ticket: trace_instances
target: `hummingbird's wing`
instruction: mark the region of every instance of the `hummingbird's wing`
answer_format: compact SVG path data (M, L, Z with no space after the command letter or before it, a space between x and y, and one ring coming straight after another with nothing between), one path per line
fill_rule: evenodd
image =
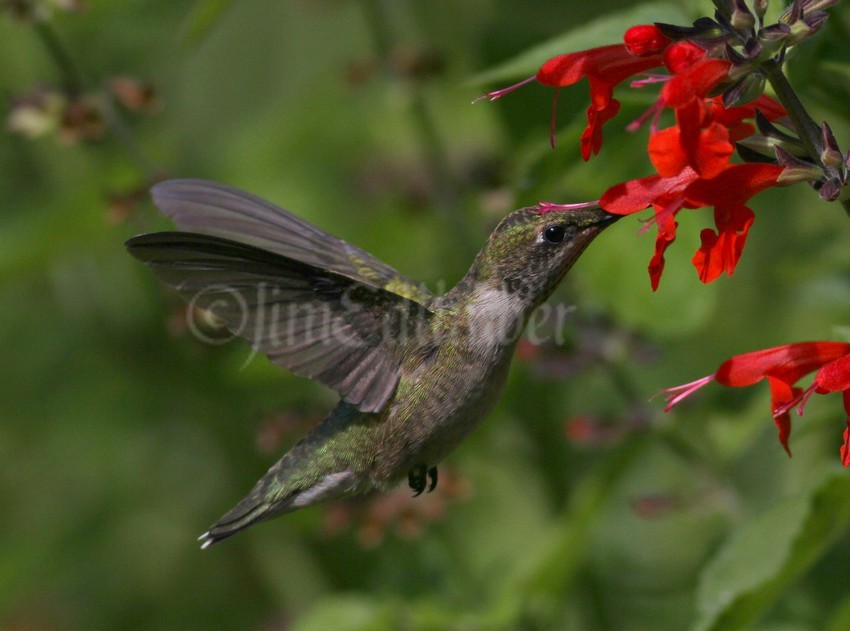
M175 224L179 230L216 236L255 246L321 268L329 269L343 276L391 291L420 302L426 302L433 296L425 287L403 276L393 268L365 252L333 236L267 201L243 191L217 183L195 179L177 179L159 183L152 188L153 201Z
M191 304L210 311L224 320L229 330L247 339L253 347L267 354L271 361L299 375L312 378L337 391L345 401L365 412L379 412L393 392L399 378L404 337L420 334L433 313L422 304L393 292L307 262L220 237L182 232L162 232L137 236L126 242L130 254L149 265L157 276L180 291Z

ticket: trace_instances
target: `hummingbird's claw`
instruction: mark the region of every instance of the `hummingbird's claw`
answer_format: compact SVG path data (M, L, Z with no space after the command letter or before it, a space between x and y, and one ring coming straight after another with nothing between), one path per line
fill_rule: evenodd
M423 464L411 470L408 475L408 482L409 486L414 492L413 498L422 494L426 487L426 481L427 467Z
M411 489L415 491L414 497L421 495L426 489L426 485L429 493L433 491L437 484L438 475L436 466L430 468L423 464L410 471L408 475L408 482ZM427 483L430 478L430 484Z

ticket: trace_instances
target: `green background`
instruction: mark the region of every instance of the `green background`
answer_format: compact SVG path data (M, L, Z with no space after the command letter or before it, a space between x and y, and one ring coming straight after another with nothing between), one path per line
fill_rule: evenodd
M684 211L659 292L651 293L646 270L655 238L633 216L617 223L593 243L551 302L575 307L553 342L515 362L506 393L487 422L442 465L438 491L413 500L407 488L380 498L308 509L259 526L202 553L194 540L335 403L332 392L276 369L238 340L204 345L187 328L183 304L123 251L123 240L140 232L169 227L147 201L125 216L108 211L107 195L140 187L151 172L219 180L266 197L439 290L458 280L498 219L512 209L539 201L593 200L612 184L651 173L645 152L646 129L630 135L621 128L653 102L655 91L619 89L624 111L608 125L601 155L584 164L577 153L587 99L586 83L560 91L557 150L547 145L552 91L533 84L495 103L469 103L481 93L525 78L549 55L615 42L627 25L654 20L685 23L714 9L709 2L656 3L475 0L415 0L165 1L91 0L85 14L56 13L49 22L93 92L118 73L149 79L157 86L161 109L154 117L119 112L144 157L142 164L113 133L98 143L61 144L51 135L33 140L5 132L0 142L0 629L483 629L850 629L850 477L837 458L845 418L839 394L814 398L793 428L790 461L775 438L766 384L739 391L712 385L667 415L655 391L702 377L734 354L795 341L850 338L850 224L839 205L822 202L805 184L766 192L751 201L757 219L736 274L704 287L689 262L712 210ZM789 62L789 75L816 120L828 119L843 146L848 144L848 8L840 3L826 29ZM40 85L60 85L63 79L32 27L3 14L0 18L0 90L8 102Z

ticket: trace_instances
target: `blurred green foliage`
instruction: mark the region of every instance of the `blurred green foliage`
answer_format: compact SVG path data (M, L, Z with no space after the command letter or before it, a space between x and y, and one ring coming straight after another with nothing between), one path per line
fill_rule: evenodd
M664 20L689 20L712 9L709 1L658 3L538 1L522 7L504 0L457 2L291 0L284 2L90 0L84 13L55 12L48 22L92 93L118 74L150 79L157 88L155 115L116 111L128 134L109 126L100 141L66 143L5 133L0 144L0 336L5 358L0 373L0 629L198 628L336 630L663 629L850 629L850 475L837 464L844 417L839 396L818 397L795 424L790 461L776 440L765 386L735 392L714 386L666 416L653 392L709 373L730 355L792 341L847 338L850 284L847 216L802 186L772 191L755 198L756 223L736 275L703 287L689 262L710 210L685 213L658 293L650 292L646 269L654 243L634 219L623 220L592 245L553 301L577 306L560 333L566 340L516 361L506 395L485 425L444 464L437 492L412 501L406 488L383 498L304 510L250 530L203 553L193 541L334 403L330 392L274 368L238 341L206 346L189 334L182 304L123 251L127 236L168 225L139 193L153 175L209 178L238 186L274 201L438 289L457 281L499 217L528 202L592 200L614 182L646 174L645 133L626 134L615 123L634 119L653 98L623 94L624 110L607 129L603 154L583 164L577 146L587 96L583 84L560 92L558 150L547 147L551 91L533 85L495 104L468 102L493 85L472 79L513 74L548 42L577 42L588 33L616 33L635 11ZM826 30L790 62L790 75L817 120L828 119L845 148L850 139L848 124L848 9L840 4ZM0 20L0 87L8 100L65 81L34 28L6 11Z

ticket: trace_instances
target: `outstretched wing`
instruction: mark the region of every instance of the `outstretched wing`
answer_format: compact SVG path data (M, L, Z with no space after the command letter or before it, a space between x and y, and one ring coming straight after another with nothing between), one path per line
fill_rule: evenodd
M183 231L211 235L248 244L318 267L331 270L341 275L374 286L388 289L405 297L425 303L433 296L426 288L401 275L391 267L367 253L325 232L269 202L243 191L217 183L194 179L179 179L162 182L152 187L153 202Z
M267 354L271 361L299 375L312 378L337 391L345 401L366 412L379 412L393 392L399 379L403 339L418 334L432 313L423 304L387 290L307 262L220 237L182 232L163 232L136 236L125 244L133 256L149 265L155 275L176 288L192 304L210 311L224 320L229 330L247 339L253 347Z

